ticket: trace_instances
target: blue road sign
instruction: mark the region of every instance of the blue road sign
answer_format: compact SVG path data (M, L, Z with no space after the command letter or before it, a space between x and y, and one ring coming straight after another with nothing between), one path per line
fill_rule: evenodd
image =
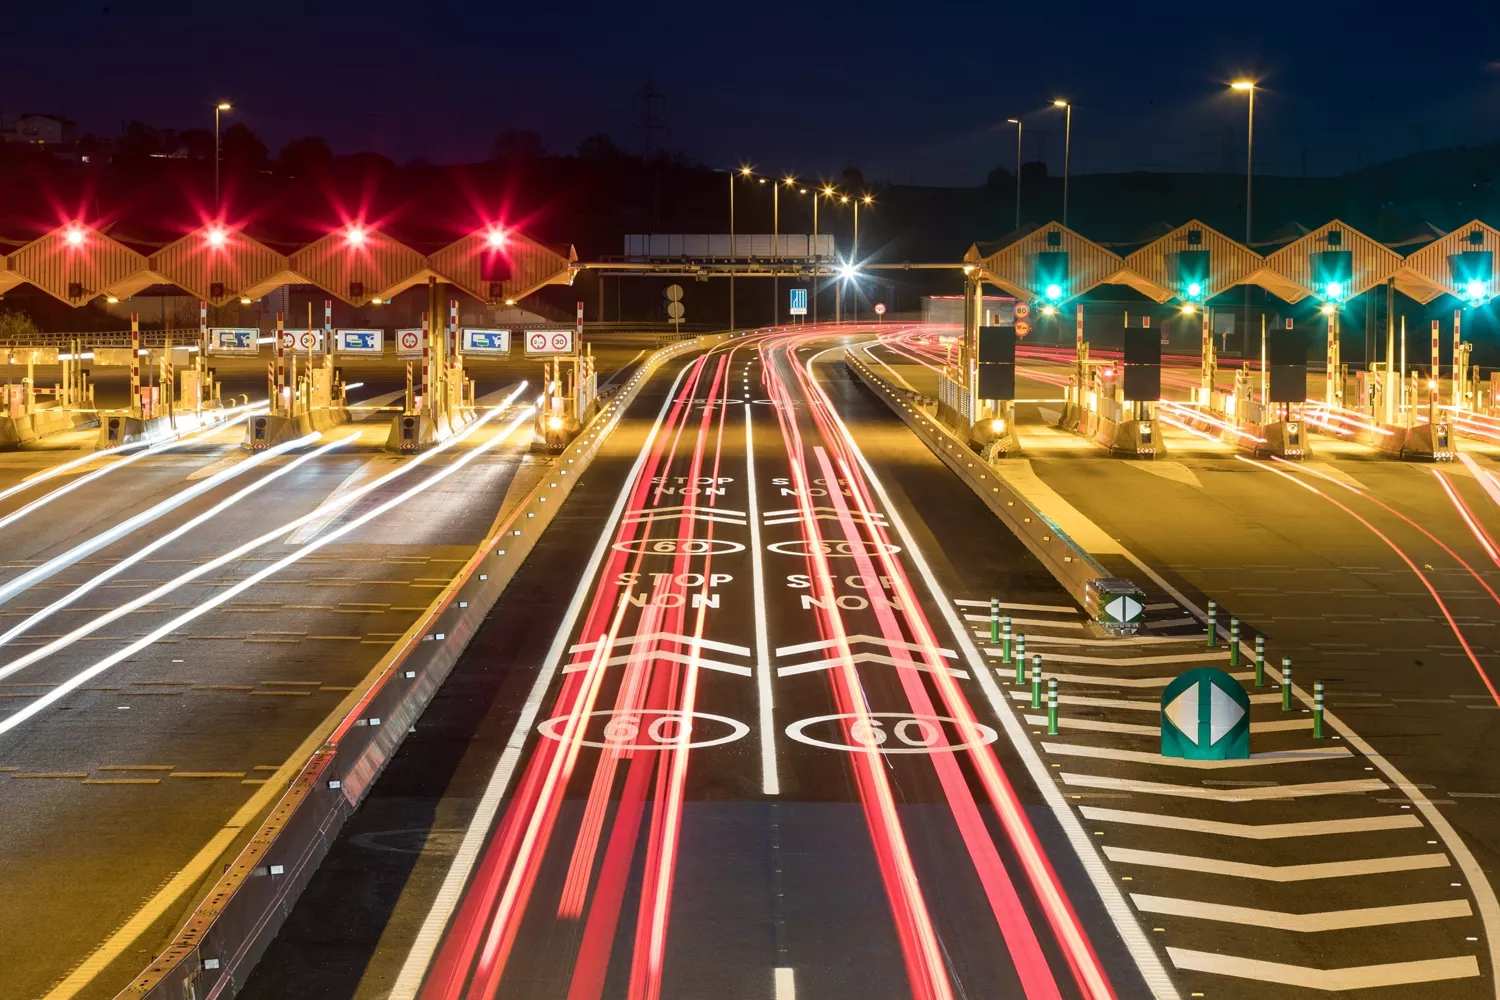
M339 329L337 333L337 348L342 353L362 353L379 354L383 352L383 330L349 330Z
M808 309L808 290L804 288L790 288L790 314L796 316L806 316Z
M510 342L511 330L490 330L463 328L463 350L467 352L505 354L510 353Z
M210 335L209 347L210 353L221 354L255 354L259 352L258 339L261 335L258 328L214 328L209 331Z

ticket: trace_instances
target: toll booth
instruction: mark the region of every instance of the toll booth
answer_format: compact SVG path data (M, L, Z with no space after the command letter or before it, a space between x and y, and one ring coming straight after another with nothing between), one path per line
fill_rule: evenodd
M1257 447L1257 452L1289 459L1305 459L1312 456L1301 411L1307 399L1307 359L1309 344L1305 331L1289 328L1268 331L1266 342L1267 374L1262 419L1258 435L1265 443Z

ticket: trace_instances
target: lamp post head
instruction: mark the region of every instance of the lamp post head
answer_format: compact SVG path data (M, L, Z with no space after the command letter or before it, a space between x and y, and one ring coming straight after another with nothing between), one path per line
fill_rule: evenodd
M1252 91L1256 88L1256 84L1252 81L1246 80L1237 80L1230 84L1231 89L1238 91Z
M740 167L739 173L743 176L749 178L752 174L752 168L747 165Z
M1060 99L1055 99L1052 103L1054 107L1061 108L1066 108L1070 107L1070 103L1068 101Z
M221 111L227 111L232 110L230 102L222 101L216 105L216 110Z
M873 196L866 193L861 200L862 204L866 206L869 206L873 204Z
M1016 118L1008 118L1006 123L1016 124L1020 124L1020 120Z

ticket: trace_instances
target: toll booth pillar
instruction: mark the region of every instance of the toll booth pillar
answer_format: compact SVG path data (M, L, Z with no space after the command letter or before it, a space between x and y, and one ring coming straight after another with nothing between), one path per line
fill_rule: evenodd
M1267 339L1268 374L1266 396L1262 406L1262 421L1260 425L1249 424L1246 429L1261 439L1254 450L1257 455L1299 460L1311 458L1311 450L1301 412L1306 396L1307 358L1308 344L1303 332L1294 329L1270 330Z
M1158 432L1155 412L1156 402L1161 396L1161 341L1158 332L1149 326L1149 316L1143 316L1141 328L1125 328L1121 388L1123 399L1118 403L1113 440L1108 444L1112 454L1138 458L1156 458L1165 456L1165 448Z

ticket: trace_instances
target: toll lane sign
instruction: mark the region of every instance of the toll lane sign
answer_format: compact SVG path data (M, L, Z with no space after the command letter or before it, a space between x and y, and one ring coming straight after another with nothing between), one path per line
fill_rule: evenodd
M340 353L369 354L380 355L383 351L383 330L350 330L340 329L336 331L337 349Z
M1240 759L1249 758L1249 697L1240 683L1227 673L1216 668L1205 667L1190 670L1178 676L1164 690L1161 701L1162 756L1206 760Z
M525 354L529 356L572 354L574 350L575 330L571 328L530 330L524 332Z
M214 328L209 330L209 349L211 354L240 355L253 355L259 353L258 340L261 331L255 328Z
M479 354L508 354L510 350L510 342L511 330L490 330L463 328L463 351Z

